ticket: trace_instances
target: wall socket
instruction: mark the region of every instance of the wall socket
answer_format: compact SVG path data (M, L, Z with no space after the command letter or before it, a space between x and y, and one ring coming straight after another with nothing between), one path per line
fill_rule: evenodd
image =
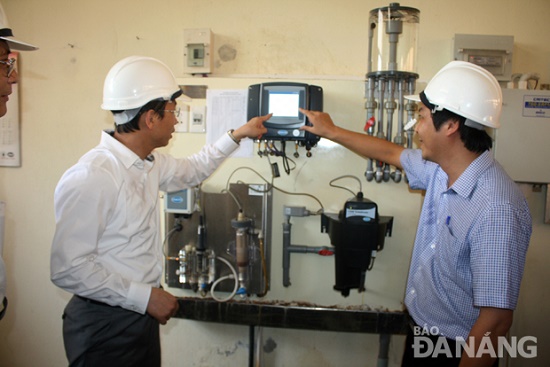
M189 116L189 132L194 133L206 133L206 106L191 106L191 110Z
M187 105L181 104L183 105L178 105L180 109L180 113L178 117L177 118L178 122L175 126L175 132L181 133L188 132L188 130L190 115L189 111L190 109L189 105Z

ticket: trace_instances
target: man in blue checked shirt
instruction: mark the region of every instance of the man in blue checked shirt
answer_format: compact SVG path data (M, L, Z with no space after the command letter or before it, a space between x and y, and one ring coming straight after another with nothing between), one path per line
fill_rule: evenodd
M487 346L488 339L496 352L499 339L505 336L512 323L514 310L517 303L532 226L528 206L521 192L491 154L492 140L484 128L499 128L502 103L502 94L498 82L487 70L467 62L453 61L441 69L418 96L405 97L420 103L415 129L421 149L406 149L391 142L361 133L353 132L336 126L328 114L314 111L303 111L313 125L302 129L336 142L361 155L390 164L405 171L411 188L426 191L413 251L404 302L413 322L407 338L402 366L498 366L498 361ZM424 353L419 346L419 339L430 341L432 347L439 345L439 353ZM461 353L460 344L464 339L468 343ZM426 336L426 330L435 335Z

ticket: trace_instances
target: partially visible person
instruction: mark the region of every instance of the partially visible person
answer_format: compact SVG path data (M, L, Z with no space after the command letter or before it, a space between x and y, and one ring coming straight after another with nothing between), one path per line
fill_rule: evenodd
M154 149L168 145L174 131L179 109L175 100L183 94L169 68L159 60L149 57L133 56L121 60L112 67L105 80L102 109L113 111L115 130L102 132L99 145L87 153L61 177L54 195L56 227L51 250L51 279L55 285L74 294L63 313L63 333L65 349L70 366L128 366L159 367L161 363L159 324L165 324L178 310L177 299L161 287L163 256L160 229L159 191L172 192L195 186L211 175L216 169L239 145L240 139L257 138L268 131L263 124L270 116L256 117L244 125L223 135L212 145L205 146L199 153L186 158L175 158Z
M12 92L12 85L17 83L18 79L18 74L16 70L16 59L10 56L12 50L29 51L38 49L37 47L13 38L13 32L9 27L6 15L0 3L0 117L4 116L7 112L7 103ZM6 278L5 265L2 256L3 238L0 238L0 320L4 317L7 307L8 302L6 296Z
M453 61L441 69L418 96L407 97L420 103L415 130L421 149L406 149L389 141L337 127L327 113L304 111L312 125L301 128L340 144L362 156L388 163L405 171L411 188L426 191L412 255L405 296L405 304L414 326L407 337L402 366L440 367L455 366L489 366L499 363L486 350L488 337L496 351L499 338L504 337L510 328L518 298L532 227L530 212L524 196L491 153L492 139L484 128L498 128L502 105L502 93L497 80L485 69L467 62ZM415 334L415 330L432 330L438 332L430 338L437 356L426 352L425 333ZM470 346L475 352L456 355L456 340L473 340Z

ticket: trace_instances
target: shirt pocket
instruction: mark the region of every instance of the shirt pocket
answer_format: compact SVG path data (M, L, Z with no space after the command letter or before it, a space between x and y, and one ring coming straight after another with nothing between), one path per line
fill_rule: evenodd
M444 279L456 279L458 268L459 268L463 250L463 243L454 235L453 228L449 225L445 224L442 228L438 239L436 243L436 252L435 256L436 260L436 264L440 273Z

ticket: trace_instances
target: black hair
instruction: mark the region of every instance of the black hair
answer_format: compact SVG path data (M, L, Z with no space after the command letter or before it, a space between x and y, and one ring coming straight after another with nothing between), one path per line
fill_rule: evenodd
M484 151L492 149L492 139L485 129L481 130L467 126L465 123L466 118L445 109L441 111L432 112L432 118L436 131L438 131L444 123L450 120L457 121L459 124L459 131L461 140L469 151L477 153L483 153Z
M149 102L142 107L133 119L123 124L119 125L115 125L115 129L117 133L129 133L135 131L140 130L139 124L140 115L152 109L161 119L164 118L164 113L165 107L168 101L158 99ZM112 111L113 115L124 111Z

